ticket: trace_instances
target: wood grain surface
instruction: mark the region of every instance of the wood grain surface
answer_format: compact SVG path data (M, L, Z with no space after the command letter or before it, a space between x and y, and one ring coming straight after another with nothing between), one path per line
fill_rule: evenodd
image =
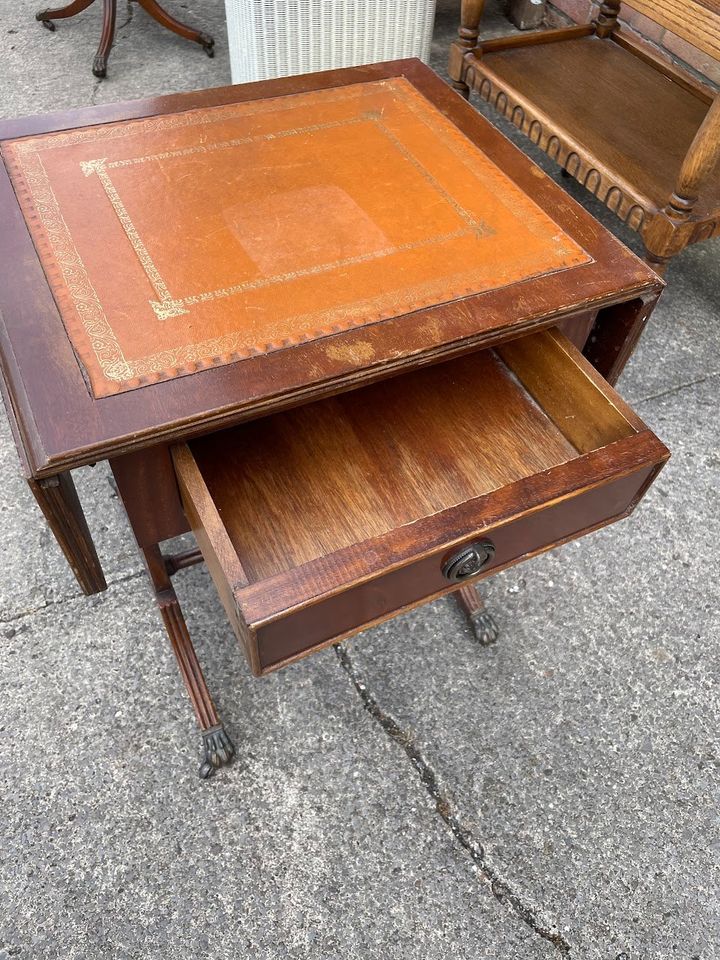
M720 105L714 89L620 25L621 0L603 0L590 23L573 28L479 42L479 28L484 0L463 0L458 37L450 47L449 71L455 88L467 99L474 89L572 176L643 237L647 261L660 275L684 246L712 238L720 232ZM702 49L718 43L718 8L716 0L665 0L636 6ZM620 91L622 96L602 96L601 91Z
M551 55L539 55L535 47L523 47L485 55L482 67L531 103L533 108L548 117L551 127L561 129L588 153L626 182L626 187L647 205L662 209L672 191L689 148L708 110L708 102L676 83L660 82L655 68L615 43L609 43L593 37L553 44ZM706 180L701 198L701 209L714 209L720 202L720 177ZM598 88L623 90L621 100L596 96Z
M563 335L547 331L479 353L178 446L173 453L186 511L236 631L248 650L253 671L263 672L328 641L452 588L441 572L451 552L474 536L491 534L497 550L487 570L495 570L629 513L666 458L668 452Z
M194 442L191 450L249 579L259 580L497 489L531 473L538 473L577 455L577 450L520 386L493 352L480 353L387 381L363 390L305 406Z
M239 598L243 616L252 625L251 636L258 653L250 665L258 664L262 675L345 637L456 589L442 577L441 567L448 554L447 544L417 554L412 562L386 567L376 572L372 579L349 578L347 570L356 571L352 560L362 560L359 546L333 557L337 572L345 571L344 587L309 599L309 594L318 587L311 564L266 583L263 591L249 587ZM489 537L495 545L495 558L471 584L565 542L597 530L628 515L661 466L639 462L631 474L623 475L616 460L604 480L556 498L550 495L551 483L544 490L548 499L541 509L517 510L529 478L472 503L477 506L482 500L486 509L496 497L507 506L513 501L516 510L495 526L482 525L481 510L475 518L483 538ZM595 451L581 468L602 478L603 451ZM560 483L566 464L540 475ZM463 506L456 508L455 522L472 523ZM662 462L663 453L660 445L649 454ZM282 592L280 603L276 591Z

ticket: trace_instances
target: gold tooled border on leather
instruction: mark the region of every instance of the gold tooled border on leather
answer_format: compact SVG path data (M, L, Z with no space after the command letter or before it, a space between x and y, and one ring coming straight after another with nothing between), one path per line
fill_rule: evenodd
M445 301L441 291L453 281L461 282L464 274L452 274L415 286L403 303L403 310L357 319L357 315L378 307L378 298L352 302L348 307L296 317L297 322L314 322L317 328L292 339L241 347L243 331L237 330L195 344L186 344L133 360L126 358L96 292L65 221L40 154L44 151L85 141L98 144L128 135L141 123L145 130L153 131L212 123L267 112L269 103L276 112L297 108L297 98L307 94L297 94L279 98L227 105L129 121L6 142L1 150L49 283L61 313L76 311L107 385L105 391L86 373L94 396L99 397L282 349ZM469 235L487 235L493 232L461 205L383 123L380 112L366 111L361 115L327 125L372 122L456 210L467 226L456 232L301 271L193 294L183 298L173 297L130 218L110 175L111 169L195 151L223 149L259 138L250 137L113 161L101 157L80 163L85 176L96 175L158 299L149 302L159 320L180 315L196 304L221 297L230 297L260 284L280 283L303 276ZM380 86L403 102L424 125L442 129L443 139L461 162L470 167L477 148L404 78L400 77L320 91L326 100L346 100L361 96L367 88ZM497 198L506 205L507 177L489 162L484 175L496 173L498 184ZM576 263L591 262L588 254L558 228ZM523 193L521 198L546 221L549 215ZM264 136L288 136L312 129L304 126ZM479 292L470 284L454 295L453 299ZM533 233L540 229L532 217L525 224ZM515 262L519 268L531 258L518 257ZM82 364L79 344L72 345Z

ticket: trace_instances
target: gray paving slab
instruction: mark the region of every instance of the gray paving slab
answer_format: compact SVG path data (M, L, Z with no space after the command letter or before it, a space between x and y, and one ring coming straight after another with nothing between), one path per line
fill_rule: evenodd
M477 647L449 600L376 629L346 646L355 672L381 710L410 732L425 763L438 772L459 822L482 844L488 864L514 892L551 917L575 955L583 958L632 957L713 957L720 954L717 722L720 625L720 582L707 569L719 538L720 428L717 415L718 377L641 405L641 410L673 449L673 458L636 514L622 523L509 571L488 582L487 595L503 631L499 646Z
M672 262L667 275L668 285L619 384L619 389L631 404L652 396L658 396L720 373L720 324L717 319L720 312L720 243L715 240L688 248Z
M200 782L190 710L146 586L138 579L115 587L101 603L73 600L33 616L27 630L0 646L0 785L4 809L0 824L0 955L36 960L103 958L277 957L370 958L550 958L557 951L497 898L440 818L403 752L367 715L332 651L262 681L253 680L239 656L204 570L185 575L188 611L219 700L240 747L240 761L211 782Z

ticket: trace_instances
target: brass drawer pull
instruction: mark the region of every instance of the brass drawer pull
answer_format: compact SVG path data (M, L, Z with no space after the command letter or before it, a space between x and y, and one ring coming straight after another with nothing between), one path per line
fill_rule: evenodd
M451 582L458 582L469 578L477 574L493 557L495 553L494 543L486 539L464 547L450 558L442 567L443 576Z

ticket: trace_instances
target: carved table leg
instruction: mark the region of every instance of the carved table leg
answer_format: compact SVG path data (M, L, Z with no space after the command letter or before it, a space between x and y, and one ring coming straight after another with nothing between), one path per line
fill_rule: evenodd
M206 33L196 30L180 22L173 17L155 0L138 0L141 7L160 24L183 38L193 41L201 45L209 57L214 57L214 39Z
M70 565L81 588L86 595L95 594L105 590L107 586L88 526L72 478L68 472L50 478L39 480L29 479L28 483L50 528Z
M460 19L460 25L457 39L453 45L451 56L450 68L452 87L466 99L470 98L470 87L466 81L466 70L464 66L464 57L477 47L479 35L479 26L484 6L485 0L462 0Z
M168 569L159 547L155 545L147 548L141 548L166 630L170 639L176 659L202 733L204 757L199 770L200 777L204 779L212 775L217 768L230 762L235 752L232 741L222 724L209 691L186 625L176 594L172 585Z
M117 4L117 0L103 0L103 19L101 37L95 57L93 61L92 72L97 78L105 78L107 71L107 62L114 40Z
M95 1L93 0L75 0L63 7L53 9L49 8L37 12L35 16L37 21L41 22L46 28L52 31L56 29L53 20L72 17L83 11Z
M103 19L100 43L93 61L92 72L97 78L105 78L107 70L107 62L114 39L116 18L117 0L103 0ZM54 19L64 19L74 16L87 8L95 0L73 0L67 5L60 8L40 10L36 15L36 19L51 31L55 31Z
M487 646L496 642L499 635L499 630L493 617L487 610L483 601L480 596L476 587L472 585L463 585L454 595L460 608L467 616L476 638L481 645Z

